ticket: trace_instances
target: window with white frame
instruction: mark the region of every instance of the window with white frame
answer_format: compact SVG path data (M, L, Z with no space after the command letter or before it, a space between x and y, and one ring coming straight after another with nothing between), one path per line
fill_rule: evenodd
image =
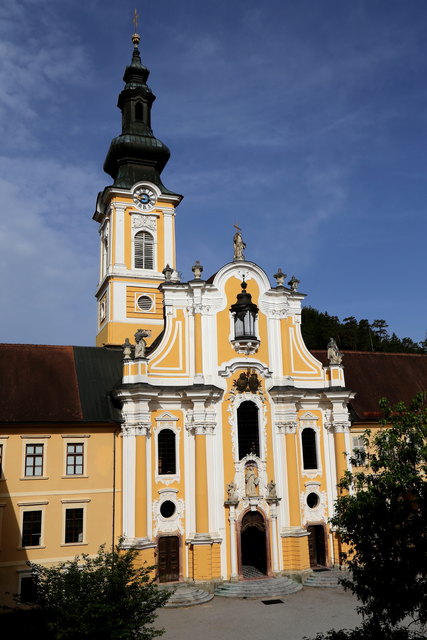
M22 529L22 536L21 547L32 547L41 545L42 525L42 510L29 510L23 512Z
M170 429L162 429L158 435L158 475L176 475L176 434Z
M65 544L79 543L83 542L84 509L80 507L78 508L69 508L65 509Z
M43 468L44 446L43 444L26 444L25 459L25 477L39 477L43 476Z
M307 427L302 430L301 437L303 460L303 466L305 470L310 470L318 468L317 452L316 437L316 433L314 429Z
M152 235L146 231L139 231L134 238L134 267L144 269L154 269L154 240Z
M70 476L83 475L84 471L84 443L80 442L71 442L66 444L67 451L66 454L66 475Z

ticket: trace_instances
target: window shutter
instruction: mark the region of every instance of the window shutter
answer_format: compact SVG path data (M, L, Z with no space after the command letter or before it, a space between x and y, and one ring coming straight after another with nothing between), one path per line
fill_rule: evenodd
M134 240L134 268L150 269L154 269L154 244L153 237L147 232L143 231L136 234Z

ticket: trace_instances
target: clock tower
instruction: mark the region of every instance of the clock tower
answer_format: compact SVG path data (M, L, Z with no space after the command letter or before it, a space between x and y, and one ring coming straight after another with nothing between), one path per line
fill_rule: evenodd
M99 281L96 292L98 311L96 344L111 346L123 344L126 337L132 337L141 326L151 331L151 340L155 339L163 329L163 300L159 285L166 280L176 280L175 225L175 210L183 196L167 190L161 179L161 173L171 154L166 145L154 136L151 126L151 107L156 98L147 84L149 70L142 64L139 49L140 36L134 33L132 40L134 46L131 64L126 67L123 79L126 85L118 97L118 106L122 113L122 133L112 140L103 168L113 178L113 184L98 195L94 219L99 223L100 243L100 264Z

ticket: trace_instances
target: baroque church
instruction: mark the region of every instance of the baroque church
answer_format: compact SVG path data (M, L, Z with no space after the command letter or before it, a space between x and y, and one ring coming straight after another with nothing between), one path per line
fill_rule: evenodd
M340 353L332 338L326 352L309 352L301 335L301 307L304 297L294 276L288 281L280 268L271 281L262 267L246 259L242 231L237 227L230 249L230 261L206 280L198 260L192 268L194 279L182 283L176 270L175 220L182 196L164 186L160 175L171 154L150 128L154 96L147 84L149 71L140 60L139 35L133 34L133 56L124 73L124 87L117 100L122 116L122 133L112 141L103 167L113 181L98 195L94 217L100 235L100 269L97 289L98 327L95 347L0 345L4 400L0 413L0 591L32 596L27 560L52 565L81 553L95 554L100 544L112 544L122 537L124 546L138 548L140 561L156 565L159 582L193 582L208 585L260 576L288 575L302 583L314 568L340 565L340 541L328 524L337 494L337 483L348 467L348 453L360 446L363 429L378 424L377 398L386 395L392 400L405 400L427 387L427 356L406 354Z

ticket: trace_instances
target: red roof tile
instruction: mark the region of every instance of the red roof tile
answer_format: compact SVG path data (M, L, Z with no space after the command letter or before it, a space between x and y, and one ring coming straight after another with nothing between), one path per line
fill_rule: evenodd
M417 393L427 391L427 355L417 354L343 351L344 356L343 361L346 387L358 393L351 405L360 420L377 420L380 416L378 402L380 398L386 397L393 403L401 401L408 403ZM311 353L324 364L328 364L326 351L311 351Z
M82 421L82 411L79 396L77 378L74 362L73 347L67 346L0 344L0 375L1 385L0 422L55 422Z

